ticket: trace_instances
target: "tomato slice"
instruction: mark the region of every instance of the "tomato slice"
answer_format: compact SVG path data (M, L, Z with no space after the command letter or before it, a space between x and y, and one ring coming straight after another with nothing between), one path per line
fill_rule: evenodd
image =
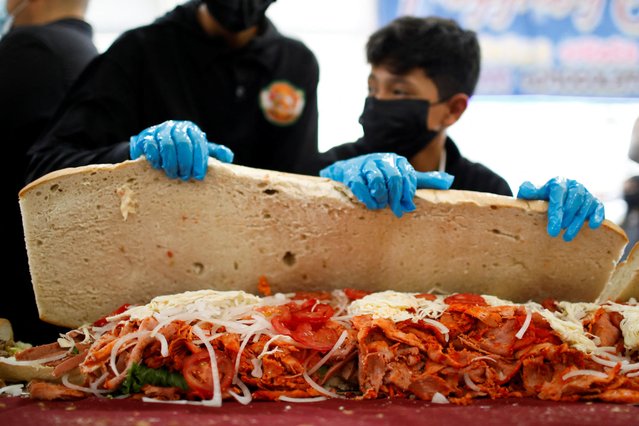
M350 288L346 288L343 290L346 296L351 300L357 300L362 298L372 293L369 291L354 289Z
M326 324L334 314L333 308L329 304L319 303L317 299L310 299L300 305L294 303L290 303L280 307L279 313L273 316L271 320L272 327L279 333L290 336L297 342L308 348L324 351L329 350L333 347L339 336L336 330L326 327Z
M182 373L191 391L192 395L205 399L210 399L213 395L213 382L211 364L209 354L207 350L202 350L191 355L185 359L183 364ZM223 353L216 350L215 352L220 380L221 391L224 392L231 384L233 373L233 365L227 356Z
M418 298L427 300L432 301L436 300L436 295L428 293L419 293L421 294L416 294L415 297Z
M339 335L335 329L323 327L314 330L310 323L300 323L292 332L291 337L298 342L310 348L322 351L327 351L333 348L339 337Z
M476 294L464 293L456 294L446 297L443 301L447 304L461 304L483 306L487 306L486 302L482 296Z
M124 304L111 313L97 320L93 323L93 326L98 327L102 327L106 325L108 321L107 322L107 318L116 315L120 314L127 310L132 305L128 304Z
M333 316L334 312L333 308L330 305L322 303L318 303L316 299L309 299L297 310L291 309L291 318L294 323L310 323L314 325L320 325L324 324Z
M297 291L292 298L294 300L319 299L320 300L330 300L332 297L331 293L324 291Z

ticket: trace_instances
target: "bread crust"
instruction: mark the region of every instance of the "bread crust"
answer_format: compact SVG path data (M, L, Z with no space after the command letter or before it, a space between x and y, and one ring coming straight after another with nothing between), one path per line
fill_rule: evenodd
M466 191L418 190L415 211L398 220L389 210L371 211L357 201L345 186L332 180L254 169L210 160L207 177L202 181L171 180L142 159L113 165L88 166L54 172L33 182L19 193L35 295L42 320L73 328L96 319L126 303L146 303L154 296L207 288L256 292L259 276L266 276L274 291L321 290L350 287L374 291L392 290L414 292L438 291L489 294L515 301L542 300L548 297L569 301L594 301L610 277L628 239L620 228L608 220L597 231L585 227L571 243L546 235L547 203Z

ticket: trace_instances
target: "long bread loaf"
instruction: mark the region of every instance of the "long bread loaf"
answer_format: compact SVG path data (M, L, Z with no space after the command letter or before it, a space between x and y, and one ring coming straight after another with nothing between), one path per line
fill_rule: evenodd
M398 219L387 209L372 212L355 200L345 186L326 179L273 172L210 161L208 175L202 182L171 180L142 160L111 165L89 166L52 172L24 188L19 194L32 279L41 319L71 328L96 319L125 303L145 303L154 296L207 288L256 292L259 276L265 276L274 291L325 290L348 287L369 290L468 292L493 295L514 301L541 300L548 297L569 301L594 301L610 277L628 239L620 228L607 220L599 230L584 228L572 243L547 236L547 202L529 202L496 195L462 191L419 190L416 199L417 210Z

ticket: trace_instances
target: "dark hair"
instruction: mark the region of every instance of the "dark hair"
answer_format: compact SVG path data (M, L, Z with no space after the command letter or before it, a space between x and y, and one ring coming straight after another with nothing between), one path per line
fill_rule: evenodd
M473 93L479 76L480 66L480 48L475 32L463 29L453 20L436 17L428 17L422 18L406 16L394 20L371 35L366 45L367 59L372 66L387 66L392 73L403 74L415 68L421 68L428 78L432 79L438 90L440 99L446 99L456 93L464 93L471 97Z

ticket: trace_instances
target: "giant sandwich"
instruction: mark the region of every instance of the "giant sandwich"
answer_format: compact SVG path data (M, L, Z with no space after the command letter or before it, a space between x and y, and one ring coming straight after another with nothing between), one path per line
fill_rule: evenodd
M464 403L476 397L532 396L552 400L597 400L638 403L638 309L635 298L637 255L616 267L627 240L621 229L607 220L599 230L583 229L571 244L546 235L546 203L460 191L417 191L415 212L398 219L387 211L370 211L356 201L344 186L332 181L210 162L207 178L201 182L170 180L140 160L107 166L91 166L52 173L26 187L19 196L36 299L42 319L74 329L50 345L30 349L0 361L0 377L3 367L45 367L60 384L35 380L28 387L34 397L49 399L112 395L135 395L154 400L177 400L218 406L225 397L245 403L253 399L305 401L327 398L411 397ZM253 295L259 276L262 289L267 297Z

